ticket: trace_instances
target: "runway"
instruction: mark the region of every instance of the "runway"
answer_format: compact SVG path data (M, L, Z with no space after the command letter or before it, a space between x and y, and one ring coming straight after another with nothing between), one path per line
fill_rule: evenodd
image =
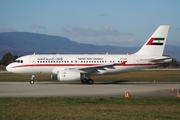
M0 82L0 97L99 97L103 96L116 97L124 97L125 95L125 91L130 93L131 97L140 97L146 96L159 97L174 97L178 96L176 91L172 92L171 89L172 87L176 89L180 89L180 82L163 83L143 82L98 82L92 85L80 84L82 83L76 82L63 83L59 82L40 82L33 84L35 85L30 85L29 82Z

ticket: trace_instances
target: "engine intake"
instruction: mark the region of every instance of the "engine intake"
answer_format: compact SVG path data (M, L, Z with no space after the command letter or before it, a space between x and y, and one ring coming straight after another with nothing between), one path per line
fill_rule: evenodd
M62 71L58 71L58 74L56 75L51 75L51 78L55 80L64 81L73 81L80 80L81 75L80 74L80 73L76 71L72 71L64 70Z

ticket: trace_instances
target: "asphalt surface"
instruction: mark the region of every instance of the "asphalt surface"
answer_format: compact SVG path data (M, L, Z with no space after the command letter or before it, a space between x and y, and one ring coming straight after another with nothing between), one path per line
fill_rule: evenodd
M29 84L29 82L0 82L0 97L97 97L104 96L115 97L115 96L119 97L123 97L125 96L125 92L129 92L130 96L133 97L141 97L145 96L160 97L177 97L177 90L180 89L180 82L169 82L163 83L143 82L121 82L116 81L112 82L96 82L92 85L82 84L79 82L65 82L67 83L59 82L37 82L33 85ZM171 88L175 88L175 91L172 91Z

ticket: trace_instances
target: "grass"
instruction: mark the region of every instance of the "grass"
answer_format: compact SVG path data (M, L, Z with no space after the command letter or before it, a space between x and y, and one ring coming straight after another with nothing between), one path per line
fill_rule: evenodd
M96 119L100 120L119 119L131 120L133 119L142 120L146 119L147 120L163 120L167 119L180 120L180 99L176 98L134 98L130 99L120 98L116 98L110 97L112 98L0 98L0 120L10 119L9 120L15 119L22 120L27 119L25 120L34 119L39 120L41 119L46 120L67 119L72 120L76 119L77 120L88 119L92 120Z
M95 97L79 98L74 97L72 98L66 98L50 97L48 98L0 98L0 120L29 120L34 119L39 120L43 119L44 120L54 120L58 119L67 120L65 119L72 120L78 120L87 119L92 120L96 119L101 120L110 120L108 119L117 120L133 120L131 119L138 120L167 120L165 119L180 120L180 99L171 97L143 97L131 98L111 97L107 97L93 98ZM145 81L152 82L155 80L158 82L180 82L180 71L138 71L134 72L116 75L100 76L93 77L94 81L132 81L130 82L139 81ZM27 75L23 75L7 73L2 73L4 74L0 74L0 81L12 82L16 81L20 81L29 82L31 76ZM37 76L38 81L52 81L49 76Z
M6 66L0 65L0 70L6 70Z
M108 80L115 81L126 81L137 82L135 81L142 82L153 82L154 80L158 82L180 82L180 71L176 70L175 71L171 70L164 71L162 70L155 71L151 70L147 70L143 71L139 71L127 73L114 75L106 76L97 76L96 79L108 81Z
M0 76L0 82L29 82L31 78L31 76L29 75L13 74L11 73L2 73L1 75L0 73L1 78ZM40 75L36 77L36 80L41 81L52 81L50 77L51 76L45 75Z
M122 74L112 75L93 76L92 79L94 79L95 82L102 81L119 81L136 82L155 82L153 81L160 82L180 82L180 71L178 70L160 70L156 71L150 70L146 70L144 71L139 71L127 73ZM22 82L22 81L26 82L30 82L29 81L31 77L30 75L23 75L8 73L2 73L4 74L0 74L0 82L13 82L17 81ZM43 75L45 76L39 75L41 76L36 76L36 80L41 81L52 81L48 75Z

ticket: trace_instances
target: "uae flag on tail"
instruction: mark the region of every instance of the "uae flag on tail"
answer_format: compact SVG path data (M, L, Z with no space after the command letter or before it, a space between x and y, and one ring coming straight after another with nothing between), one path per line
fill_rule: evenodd
M163 45L165 38L151 38L146 45Z

